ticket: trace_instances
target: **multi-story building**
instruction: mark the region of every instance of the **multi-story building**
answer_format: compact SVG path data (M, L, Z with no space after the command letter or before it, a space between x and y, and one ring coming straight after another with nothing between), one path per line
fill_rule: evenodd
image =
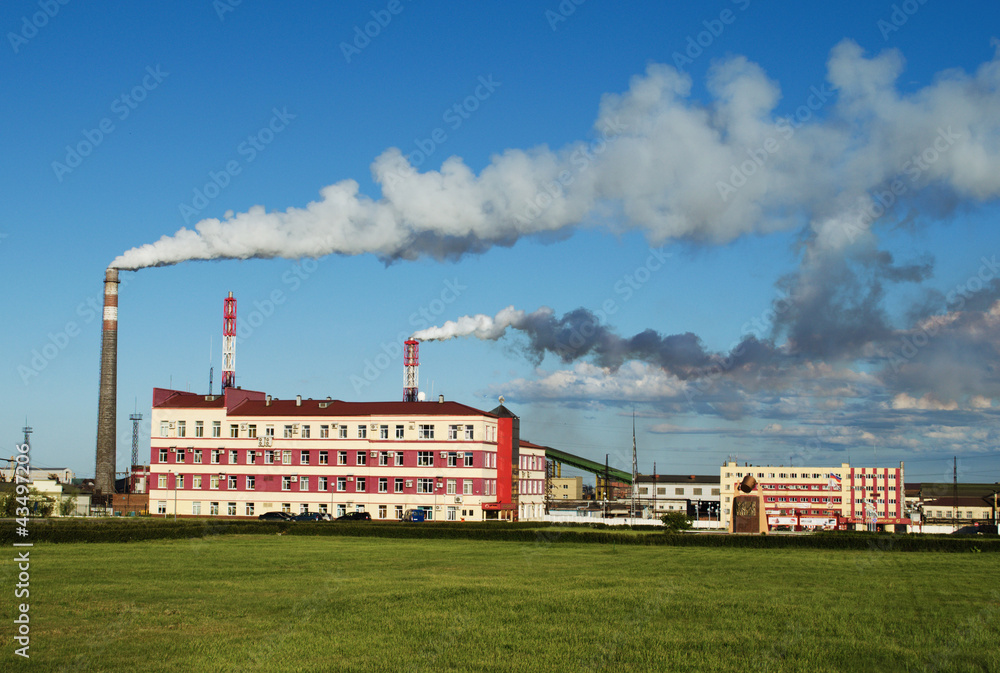
M408 509L421 509L430 520L481 520L489 518L539 518L544 512L545 449L519 441L518 419L502 405L490 413L441 398L435 402L347 402L336 400L278 400L257 391L228 388L223 395L209 396L164 389L153 390L151 456L149 483L150 508L153 515L255 517L267 511L326 512L336 516L352 511L366 511L375 519L400 519Z
M574 501L583 499L583 476L575 477L554 477L550 480L551 489L550 498L555 501L566 500L570 500Z
M686 512L693 520L719 520L721 494L719 477L712 475L639 475L637 480L639 501L642 507L657 517L667 512L674 511Z
M734 462L727 462L720 469L720 479L722 490L722 514L724 519L730 516L732 497L736 495L739 482L748 474L754 476L762 489L769 525L774 526L800 526L808 528L829 528L839 526L862 527L873 521L877 526L909 524L910 520L904 510L903 462L898 468L853 468L847 462L838 467L799 467L747 465L741 466Z

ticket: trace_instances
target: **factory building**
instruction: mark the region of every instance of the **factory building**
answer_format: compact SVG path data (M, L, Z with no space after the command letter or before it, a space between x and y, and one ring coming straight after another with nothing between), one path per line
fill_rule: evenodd
M755 477L762 491L769 525L808 528L862 528L870 524L880 527L909 524L910 520L904 508L905 494L902 463L896 468L852 467L846 462L837 467L807 467L744 465L728 461L720 469L723 520L730 516L733 496L737 494L738 484L747 474Z
M153 391L149 496L152 515L254 517L269 511L330 513L333 517L356 511L368 512L374 520L399 520L408 509L424 510L427 520L541 519L545 509L545 448L519 440L519 419L502 405L488 412L450 401L354 402L303 399L279 400L260 392L226 386L222 395L204 395L158 388Z

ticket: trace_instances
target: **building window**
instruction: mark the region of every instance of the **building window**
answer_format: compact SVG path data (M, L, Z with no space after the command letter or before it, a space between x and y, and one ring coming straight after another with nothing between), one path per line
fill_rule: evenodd
M232 490L236 490L238 487L238 477L232 475L228 477L228 489Z
M418 439L434 439L434 424L420 424L418 427Z
M283 512L291 514L291 504L289 503L282 503L281 510Z
M185 476L182 474L176 474L175 477L175 489L184 489Z
M283 438L292 438L293 434L293 425L284 425L283 432Z
M394 493L402 493L404 486L404 478L394 478Z
M694 488L693 491L693 495L702 495L702 489L700 488Z
M160 437L167 437L169 432L169 421L161 421L160 426Z
M357 438L361 439L365 439L367 436L367 426L362 424L357 426Z
M275 451L269 449L264 451L264 460L265 464L274 464Z
M329 425L320 425L320 438L324 439L329 438Z
M379 463L378 461L379 466L386 466L389 464L388 457L388 452L383 451L379 453Z
M340 492L346 491L346 477L337 477L337 491Z
M301 438L306 439L310 438L311 430L309 425L302 425L301 430Z
M466 452L464 455L464 467L473 467L473 452Z
M328 465L328 451L319 451L318 461L320 465Z
M457 520L457 507L447 507L447 520L452 521Z
M356 486L356 492L366 492L366 479L362 477L358 477L355 482Z
M388 425L379 425L379 439L389 439L389 429Z
M455 479L448 479L447 482L447 491L446 491L448 495L455 495L457 492L456 488L457 484Z
M720 494L720 489L716 488L712 488L714 489L711 489L711 494L715 496L721 495Z
M338 460L337 465L347 465L347 451L338 451Z
M167 474L160 474L158 477L158 488L163 489L167 488Z
M343 516L345 513L345 506L339 503L336 507L336 514L339 518L339 516Z
M395 466L404 466L404 452L400 451L396 452L395 459Z
M219 513L219 502L210 502L210 510L209 514L216 517Z
M221 421L213 421L212 426L212 437L217 438L221 437Z
M219 475L210 475L210 489L217 490L219 487Z
M684 495L684 489L682 488L675 488L675 495Z
M404 425L395 425L395 439L404 439Z
M300 451L300 465L310 465L310 451Z
M308 503L301 503L300 506L300 514L304 514L308 513L309 509L308 508Z
M434 480L430 478L419 478L417 481L417 493L424 493L429 494L434 492Z
M454 452L449 452L447 459L447 467L457 467L458 454Z
M204 437L204 421L195 421L195 437Z
M222 452L222 449L212 449L211 452L211 464L219 464Z
M309 487L309 476L299 476L299 491L308 491Z
M254 503L248 501L245 505L245 516L254 516Z
M291 450L282 450L282 465L292 465L292 454Z
M464 437L466 441L473 441L474 437L474 425L466 425L464 432Z
M194 449L192 453L193 453L193 463L198 464L202 463L202 449Z
M166 501L158 501L157 504L157 513L165 515L166 513Z
M318 490L323 491L327 491L328 481L328 477L318 477Z
M186 437L186 421L177 421L177 437Z
M192 481L192 489L202 489L202 475L194 475Z
M239 428L238 424L230 424L230 438L239 438Z
M347 426L345 425L341 425L338 429L338 437L342 439L346 439L347 437Z
M473 495L473 479L465 479L463 482L463 495Z
M458 432L459 426L457 425L448 425L448 440L457 440L458 436Z
M402 519L403 513L403 507L400 505L396 505L395 508L395 517L398 521L398 519Z
M388 478L379 478L378 485L378 493L388 493Z
M282 479L281 488L283 491L287 491L291 490L291 476L283 476Z
M255 475L247 475L246 478L246 490L255 490Z
M164 463L168 462L168 450L164 448L159 449L159 462Z
M358 451L356 455L356 465L362 466L366 465L367 459L367 451Z
M418 451L418 466L433 466L433 451Z
M257 452L253 450L249 450L247 453L247 464L256 464Z
M323 514L324 514L328 513L328 509L327 504L323 503L318 505L318 511Z
M387 519L387 505L378 505L378 519Z
M197 501L192 503L192 515L201 515L201 501Z
M229 450L229 464L238 464L238 450Z
M227 505L227 514L231 516L236 516L236 502L228 502Z

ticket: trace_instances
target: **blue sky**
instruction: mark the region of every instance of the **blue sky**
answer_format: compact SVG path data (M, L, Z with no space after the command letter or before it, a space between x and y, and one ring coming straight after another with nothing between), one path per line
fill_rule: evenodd
M9 292L1 421L8 443L17 442L26 417L33 429L34 462L93 475L100 322L88 303L101 304L103 270L121 254L215 218L192 243L173 238L130 259L138 266L201 256L232 255L123 272L119 341L119 470L129 461L132 406L147 414L153 386L207 391L209 365L220 376L222 299L232 290L239 301L237 384L279 396L393 401L401 396L400 337L465 316L493 316L509 305L529 316L484 340L470 336L422 344L421 389L487 410L504 394L530 440L627 467L634 410L642 471L713 473L729 455L757 463L907 464L907 480L945 480L957 455L964 480L999 481L996 271L1000 119L996 3L844 3L779 7L756 1L689 3L438 3L417 1L334 3L51 3L15 0L5 4L0 64L6 89L0 162L6 216L0 224L0 274ZM574 350L558 339L596 318L602 341ZM657 337L641 346L627 339L646 330ZM890 207L867 219L861 209L881 202ZM148 425L140 454L148 461Z

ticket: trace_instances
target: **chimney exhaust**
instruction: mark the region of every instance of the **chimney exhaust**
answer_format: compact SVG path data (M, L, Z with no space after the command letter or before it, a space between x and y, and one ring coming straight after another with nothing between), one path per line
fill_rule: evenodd
M95 488L106 494L114 493L116 462L116 419L117 381L117 342L119 273L117 269L107 268L105 276L102 338L97 435L95 480Z

